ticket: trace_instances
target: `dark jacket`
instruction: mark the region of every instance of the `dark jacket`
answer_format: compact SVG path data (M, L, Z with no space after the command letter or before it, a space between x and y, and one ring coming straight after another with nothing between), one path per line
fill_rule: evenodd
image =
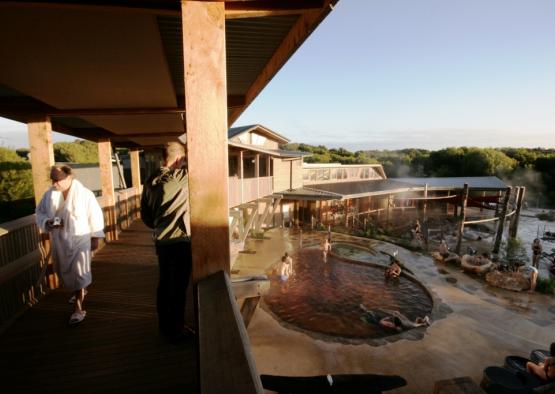
M141 198L141 214L143 222L149 227L154 230L154 237L156 244L166 244L183 241L190 241L186 223L186 216L188 212L188 175L186 169L173 169L162 167L145 182Z

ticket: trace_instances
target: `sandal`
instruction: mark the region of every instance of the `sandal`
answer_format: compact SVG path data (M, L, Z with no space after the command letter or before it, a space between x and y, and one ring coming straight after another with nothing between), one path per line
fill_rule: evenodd
M84 320L86 315L86 311L77 311L79 312L74 312L71 316L68 323L70 325L76 325L80 323Z

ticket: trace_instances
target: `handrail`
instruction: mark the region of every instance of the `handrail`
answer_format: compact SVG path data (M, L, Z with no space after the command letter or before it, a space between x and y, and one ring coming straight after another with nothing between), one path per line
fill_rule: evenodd
M234 393L240 394L263 393L262 385L251 352L249 340L243 320L231 288L229 276L223 271L219 271L199 281L196 286L197 298L199 344L197 348L199 361L200 393L205 394Z

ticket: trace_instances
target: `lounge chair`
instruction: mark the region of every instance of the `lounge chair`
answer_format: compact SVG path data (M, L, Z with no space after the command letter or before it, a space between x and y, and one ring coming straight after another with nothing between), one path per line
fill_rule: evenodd
M300 377L265 375L261 375L261 379L264 389L271 390L281 393L288 393L293 394L298 393L309 394L313 393L332 394L346 393L359 394L378 394L384 391L390 390L405 386L407 383L405 379L399 376L393 375L355 374L347 375L327 375Z
M510 369L494 366L484 368L482 381L480 385L488 394L526 394L531 393L534 388L541 386L541 382L534 376L526 372L516 372Z

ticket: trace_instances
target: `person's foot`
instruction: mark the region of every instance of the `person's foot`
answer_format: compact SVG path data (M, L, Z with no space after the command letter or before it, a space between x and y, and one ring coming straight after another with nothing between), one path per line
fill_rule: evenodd
M84 320L86 315L86 311L82 310L80 311L75 311L71 316L68 322L69 325L76 325L80 324Z

